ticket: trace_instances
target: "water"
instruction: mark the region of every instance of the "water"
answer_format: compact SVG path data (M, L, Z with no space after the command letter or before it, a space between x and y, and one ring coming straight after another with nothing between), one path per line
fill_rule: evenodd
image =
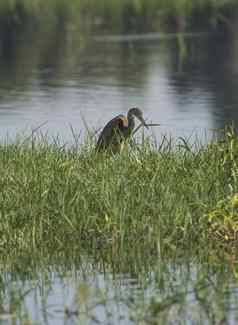
M85 44L66 38L66 44L61 51L62 43L54 45L53 50L47 43L46 53L37 53L41 49L34 48L47 41L43 38L33 42L32 47L27 47L24 40L20 40L13 54L1 57L0 66L0 138L4 139L7 135L13 139L17 133L27 133L41 124L45 123L41 130L52 136L59 135L63 142L72 142L71 125L77 133L85 134L85 127L82 116L91 129L97 130L118 113L127 113L128 108L135 106L141 107L147 120L163 125L159 128L153 128L153 133L157 136L162 133L169 133L175 136L207 135L214 129L221 128L233 121L237 124L238 118L237 108L238 98L237 87L238 77L236 54L237 39L227 39L223 34L204 32L203 33L165 34L159 33L135 35L100 36L91 36Z
M238 292L236 279L228 269L220 267L216 269L208 266L201 266L194 262L189 261L179 262L157 261L149 271L140 273L120 270L112 272L111 265L97 263L86 258L82 258L80 265L61 267L53 265L47 267L47 272L39 269L32 276L15 271L13 276L10 272L2 272L2 281L1 300L2 308L0 319L5 324L11 324L11 321L17 318L20 323L29 320L36 324L161 324L236 324L238 320Z

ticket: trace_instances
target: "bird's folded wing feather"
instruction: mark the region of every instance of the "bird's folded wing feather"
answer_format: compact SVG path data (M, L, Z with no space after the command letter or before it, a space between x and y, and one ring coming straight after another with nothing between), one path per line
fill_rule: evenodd
M106 144L115 134L115 129L121 129L121 127L128 127L128 119L123 115L118 115L108 122L103 129L99 137L97 142L97 146L100 146Z

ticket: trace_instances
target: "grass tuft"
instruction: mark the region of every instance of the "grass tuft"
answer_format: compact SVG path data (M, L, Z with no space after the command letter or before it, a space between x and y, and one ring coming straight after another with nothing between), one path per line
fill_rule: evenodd
M85 141L85 145L67 148L56 141L54 143L34 137L26 140L19 140L14 143L0 144L0 250L12 252L43 248L62 249L71 245L97 247L104 245L120 248L141 246L161 255L186 248L198 250L207 249L207 245L218 246L222 245L235 247L237 243L236 233L238 216L237 205L237 178L238 174L237 161L238 138L231 128L225 131L222 139L213 141L207 146L195 145L196 151L185 138L176 140L164 137L159 145L145 138L143 145L135 145L120 155L110 156L96 153L92 143Z

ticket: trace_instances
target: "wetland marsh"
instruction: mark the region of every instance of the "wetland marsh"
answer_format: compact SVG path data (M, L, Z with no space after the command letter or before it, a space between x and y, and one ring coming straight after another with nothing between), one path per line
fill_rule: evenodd
M102 1L66 0L54 1L2 0L0 6L0 298L0 324L236 324L238 320L237 248L238 214L238 170L237 163L238 141L236 132L238 119L237 29L238 1L143 1ZM148 122L160 123L161 127L140 133L131 146L120 155L110 156L94 152L97 133L114 115L125 112L134 105L141 108Z

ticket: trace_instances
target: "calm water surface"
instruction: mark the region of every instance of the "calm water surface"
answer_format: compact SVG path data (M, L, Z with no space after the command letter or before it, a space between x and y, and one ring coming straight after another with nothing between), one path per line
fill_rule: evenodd
M16 318L21 325L28 318L35 324L179 324L237 324L238 318L238 294L237 281L227 268L217 270L191 262L174 263L158 260L156 264L146 272L137 273L131 272L112 272L109 267L98 265L85 259L79 266L60 268L56 266L49 266L44 270L38 271L33 275L15 272L14 275L7 273L2 273L2 290L5 286L4 296L1 290L1 300L2 310L0 316L0 321L12 324Z
M64 52L59 44L41 55L37 51L37 44L33 43L32 48L26 48L19 42L17 51L12 54L7 53L0 59L0 135L3 140L7 135L14 138L17 133L27 133L32 129L46 122L42 130L50 135L60 135L63 142L72 142L71 125L77 133L86 134L82 116L91 128L97 130L115 115L127 112L128 108L135 106L141 107L147 120L163 124L162 127L152 129L156 136L161 133L169 133L176 136L190 136L194 134L202 135L233 121L237 124L238 118L237 108L238 98L238 60L236 54L238 41L222 34L200 33L188 34L159 34L115 36L93 36L84 44L65 38Z

